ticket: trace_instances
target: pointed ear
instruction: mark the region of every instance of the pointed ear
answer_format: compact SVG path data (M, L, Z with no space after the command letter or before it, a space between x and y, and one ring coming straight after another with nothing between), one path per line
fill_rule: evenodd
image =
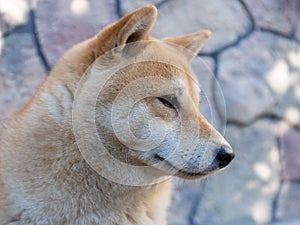
M162 40L168 42L169 42L180 46L189 50L190 51L183 51L185 52L188 59L190 61L196 56L205 43L210 37L211 36L211 32L208 30L204 30L202 31L201 31L183 36L174 38L166 38Z
M157 14L157 10L155 6L150 4L140 8L124 16L116 22L107 26L94 37L89 45L92 50L93 54L93 60L97 59L100 56L112 49L117 48L114 52L122 50L125 44L132 42L144 40L148 40L150 37L150 33L156 20Z
M148 40L149 36L157 17L157 8L153 5L147 5L140 8L126 15L122 18L116 23L114 25L116 30L118 31L116 35L115 43L114 47L118 47L126 44L132 42L143 40Z

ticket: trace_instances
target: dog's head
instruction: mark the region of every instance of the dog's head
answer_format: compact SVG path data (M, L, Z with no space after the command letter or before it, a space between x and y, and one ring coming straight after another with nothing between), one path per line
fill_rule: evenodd
M97 136L101 141L101 147L106 149L105 154L99 154L96 144L92 145L92 157L85 155L93 164L98 162L92 159L98 154L100 159L107 153L121 162L140 167L149 166L156 169L156 174L173 175L189 179L205 176L226 166L230 163L234 156L231 148L219 132L214 129L203 116L199 110L201 98L198 82L189 64L193 58L198 52L210 35L210 31L202 31L176 38L166 38L162 40L153 39L149 35L155 21L157 13L155 6L147 5L125 16L115 23L107 27L94 38L93 54L99 57L87 72L87 76L81 86L86 88L78 98L82 100L80 115L95 110L94 119ZM86 131L80 134L91 140L90 135ZM87 130L88 128L81 125L76 130ZM88 108L91 104L94 108Z

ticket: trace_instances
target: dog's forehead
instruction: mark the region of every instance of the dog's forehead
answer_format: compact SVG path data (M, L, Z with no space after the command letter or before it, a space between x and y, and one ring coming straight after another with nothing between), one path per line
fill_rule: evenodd
M174 76L174 81L175 85L178 90L179 95L189 95L197 101L198 101L201 90L199 86L198 82L196 78L193 73L189 73L181 74L183 73L179 73Z
M158 40L151 40L153 41L148 41L146 45L142 47L144 47L141 52L142 57L148 58L151 59L155 59L159 61L168 63L171 65L178 67L182 69L186 69L184 68L188 63L187 59L185 56L182 50L183 49L178 46L174 45Z
M154 74L159 77L164 77L173 82L172 87L176 89L176 92L180 95L184 94L187 95L192 96L193 100L197 101L200 91L199 85L196 77L191 67L190 63L182 52L182 49L179 49L174 46L159 40L152 40L154 41L142 42L137 44L138 53L134 56L134 60L141 62L133 65L137 67L133 71L134 73L141 74L139 73L145 74L149 73Z

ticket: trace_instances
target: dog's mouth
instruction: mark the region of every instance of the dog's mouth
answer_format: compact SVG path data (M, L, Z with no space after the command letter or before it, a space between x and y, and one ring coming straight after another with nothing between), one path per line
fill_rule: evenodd
M159 160L160 161L165 161L166 159L165 158L160 156L161 155L155 154L155 158Z
M165 163L164 164L174 173L172 175L182 178L187 179L196 179L203 178L217 171L222 168L213 166L209 169L207 171L195 172L187 171L183 169L180 169L175 166L168 161L168 160L161 156L157 154L155 154L155 158L160 161Z

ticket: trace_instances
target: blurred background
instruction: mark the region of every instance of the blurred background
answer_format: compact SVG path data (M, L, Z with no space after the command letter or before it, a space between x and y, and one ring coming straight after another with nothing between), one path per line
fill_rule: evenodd
M213 35L199 55L205 61L221 87L225 100L225 107L221 97L215 89L215 82L209 82L210 87L204 93L208 98L210 109L203 105L203 111L208 111L212 115L213 123L228 139L236 153L236 158L226 170L201 181L186 181L175 179L173 200L169 211L169 225L245 225L265 224L300 225L300 0L294 0L139 0L39 0L35 1L19 0L0 0L0 123L10 114L18 109L27 101L65 50L75 44L95 34L108 24L115 21L123 15L140 6L150 3L155 4L159 10L158 20L152 34L157 38L182 35L204 29L210 29Z

